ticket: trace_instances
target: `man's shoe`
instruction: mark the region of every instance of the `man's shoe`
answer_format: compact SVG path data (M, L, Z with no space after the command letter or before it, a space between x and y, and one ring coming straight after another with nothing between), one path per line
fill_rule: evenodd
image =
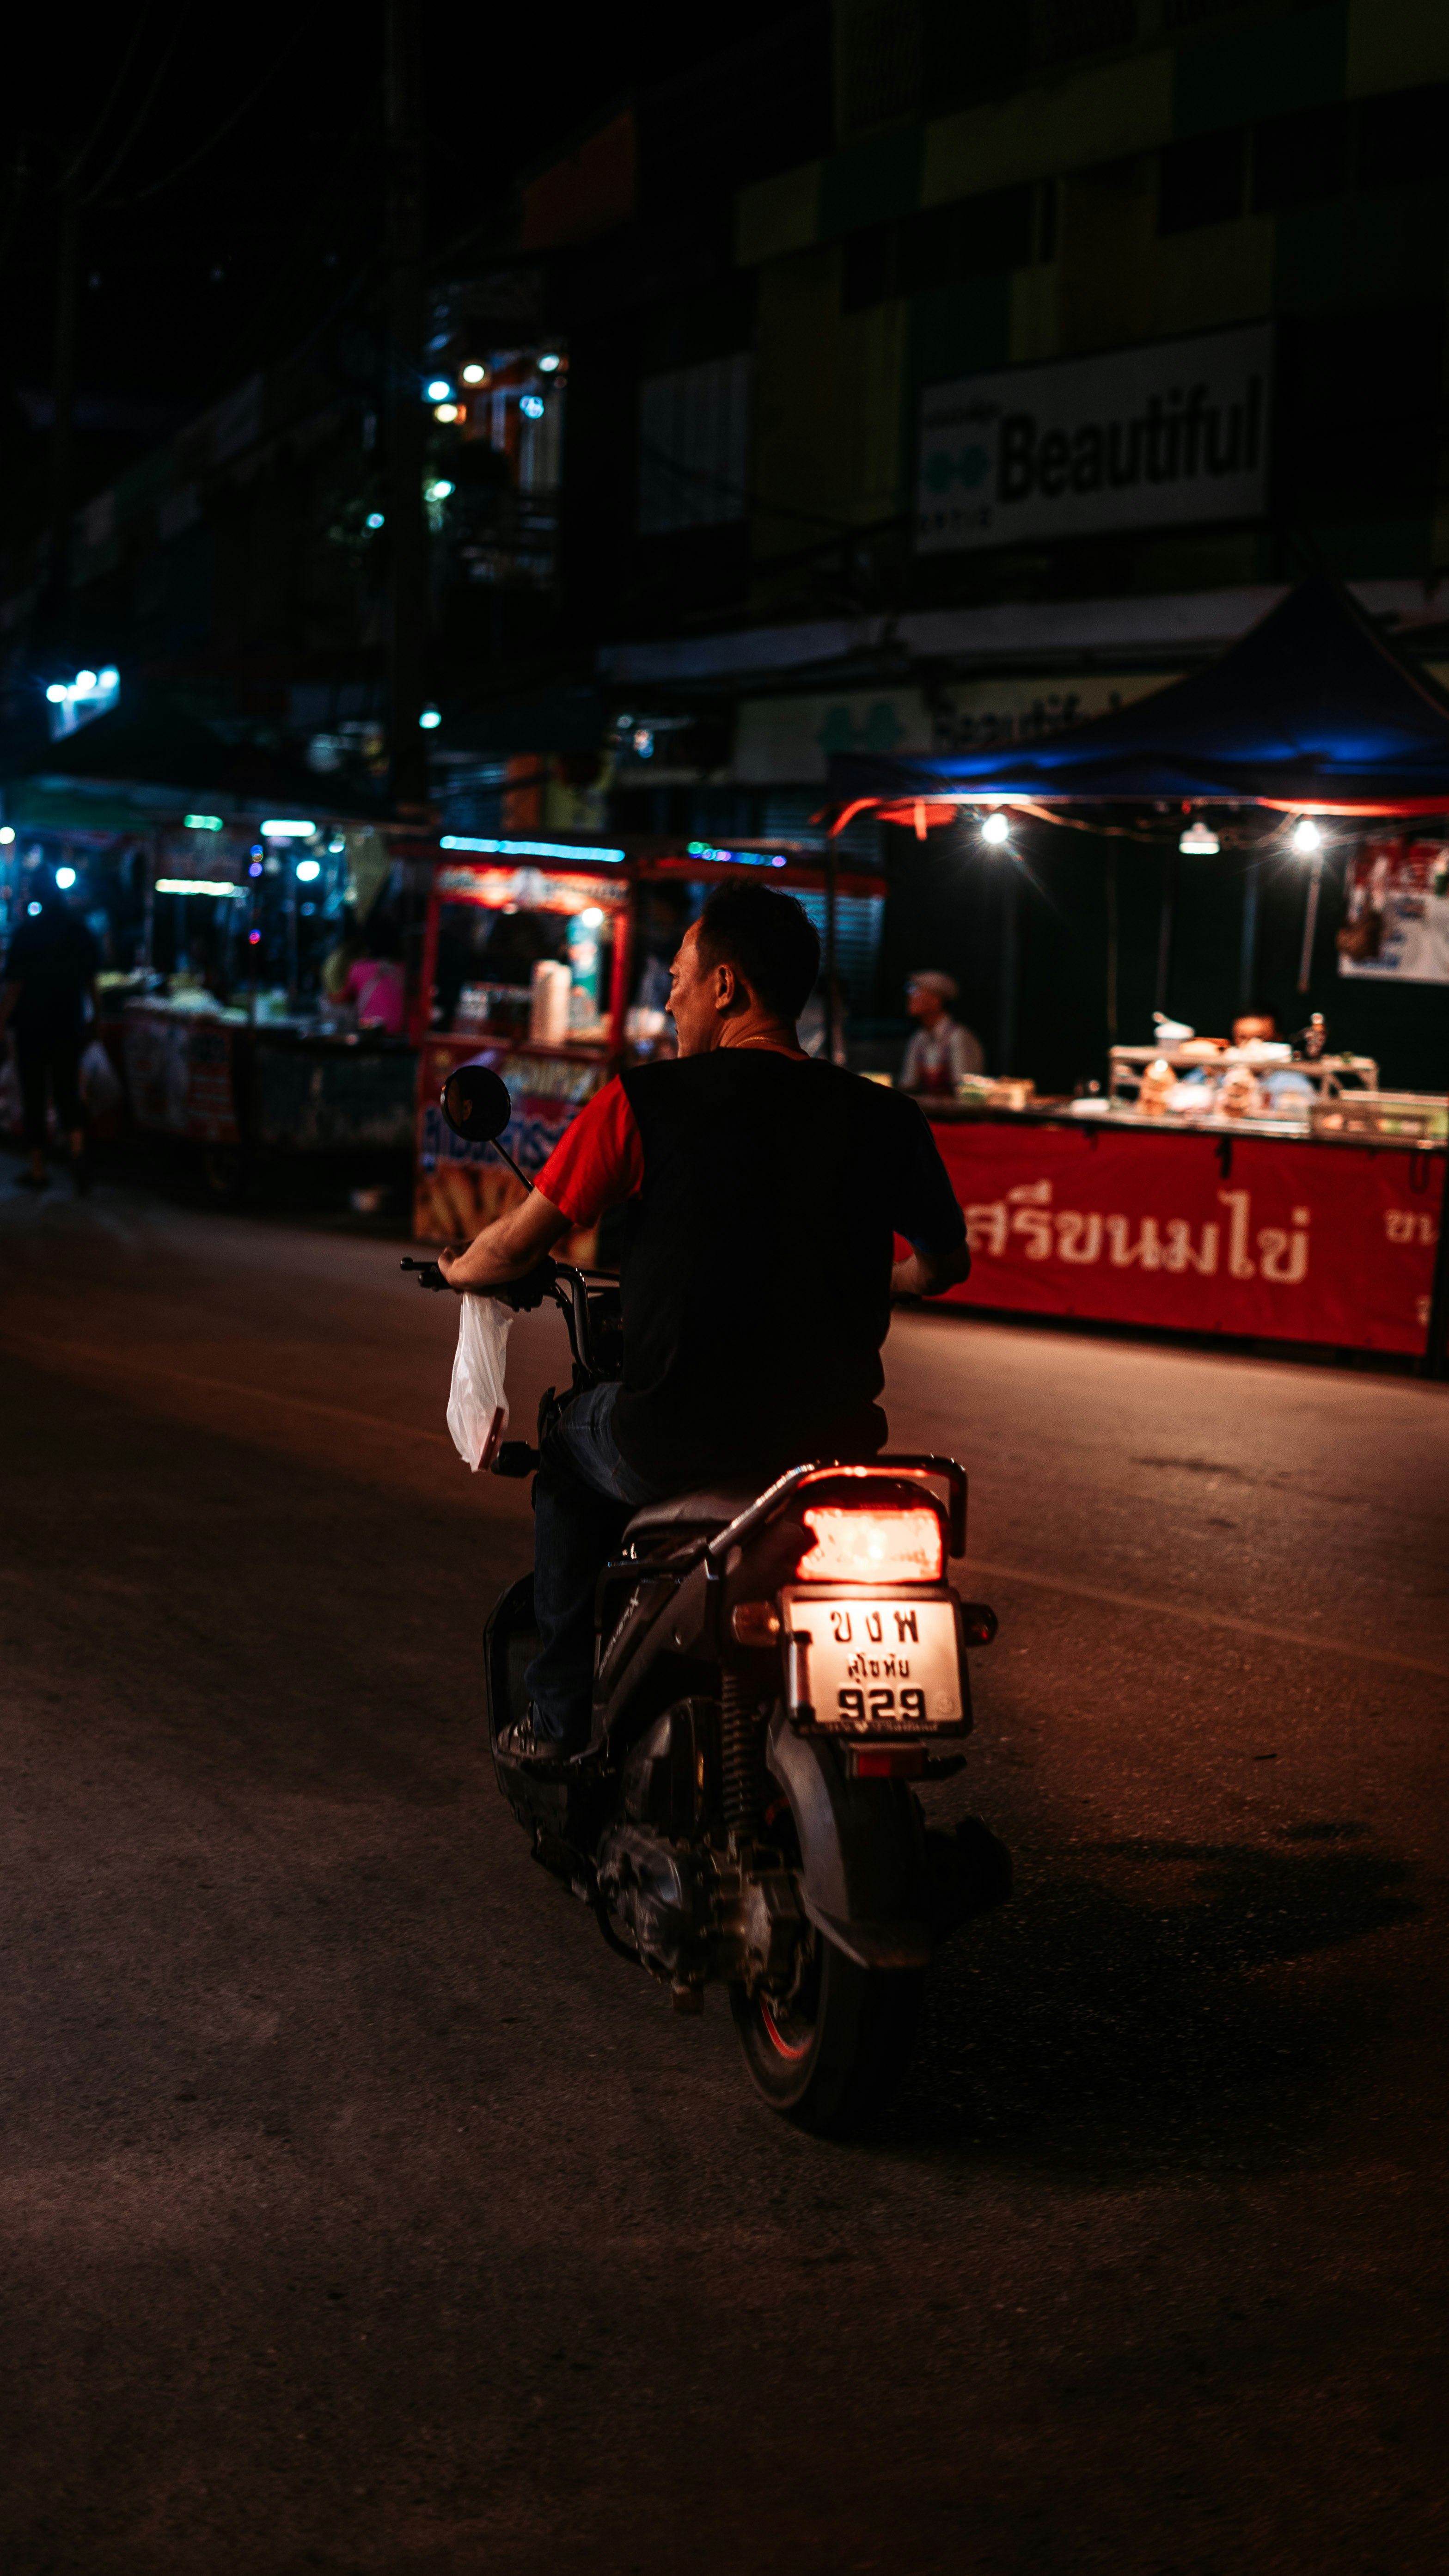
M531 1709L527 1715L500 1730L495 1744L499 1758L545 1776L564 1776L571 1766L576 1748L570 1748L559 1738L536 1730L534 1713Z

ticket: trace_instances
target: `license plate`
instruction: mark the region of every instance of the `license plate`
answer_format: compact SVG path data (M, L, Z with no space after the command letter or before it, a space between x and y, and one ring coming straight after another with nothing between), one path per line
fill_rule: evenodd
M797 1592L785 1597L786 1626L793 1635L802 1670L800 1697L810 1703L816 1724L847 1729L886 1727L930 1728L959 1722L964 1713L954 1601L856 1596L828 1599Z

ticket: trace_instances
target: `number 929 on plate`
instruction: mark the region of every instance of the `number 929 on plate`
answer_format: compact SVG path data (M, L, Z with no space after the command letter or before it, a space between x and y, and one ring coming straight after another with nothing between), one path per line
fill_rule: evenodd
M802 1658L804 1690L816 1724L851 1731L895 1727L918 1732L959 1723L965 1710L955 1605L951 1598L856 1597L828 1599L797 1593L782 1602L788 1629Z

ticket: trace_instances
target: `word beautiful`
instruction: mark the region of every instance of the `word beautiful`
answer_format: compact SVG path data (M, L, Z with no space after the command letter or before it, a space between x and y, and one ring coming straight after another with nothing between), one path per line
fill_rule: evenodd
M1017 1249L1027 1260L1089 1266L1105 1261L1112 1268L1217 1275L1221 1260L1225 1275L1235 1280L1262 1279L1289 1286L1300 1284L1308 1275L1310 1211L1304 1207L1291 1210L1291 1232L1280 1227L1253 1228L1249 1190L1222 1188L1215 1194L1226 1212L1225 1220L1201 1223L1195 1243L1190 1220L1140 1215L1134 1239L1132 1218L1119 1214L1052 1207L1053 1183L1045 1179L1012 1186L1001 1200L964 1209L973 1258L1004 1259Z
M1260 378L1250 377L1244 399L1222 408L1210 401L1208 387L1199 381L1186 395L1179 387L1148 397L1142 415L1124 420L1085 421L1073 429L1042 429L1031 412L1008 413L1000 420L997 497L1004 506L1022 502L1035 492L1052 499L1069 491L1083 495L1145 483L1158 484L1251 472L1258 465L1262 441L1263 389Z
M1022 538L1078 536L1098 529L1258 517L1265 507L1273 358L1272 327L1257 325L1083 359L983 373L926 388L922 396L916 537L918 551L998 545Z

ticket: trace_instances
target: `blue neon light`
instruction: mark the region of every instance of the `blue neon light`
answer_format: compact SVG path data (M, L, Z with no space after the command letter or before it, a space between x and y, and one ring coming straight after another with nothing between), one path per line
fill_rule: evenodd
M755 852L739 852L693 841L688 844L688 855L713 863L779 868L787 865L786 857Z
M527 839L443 835L439 846L444 850L512 857L528 857L623 864L626 854L622 849L602 847L585 847Z

